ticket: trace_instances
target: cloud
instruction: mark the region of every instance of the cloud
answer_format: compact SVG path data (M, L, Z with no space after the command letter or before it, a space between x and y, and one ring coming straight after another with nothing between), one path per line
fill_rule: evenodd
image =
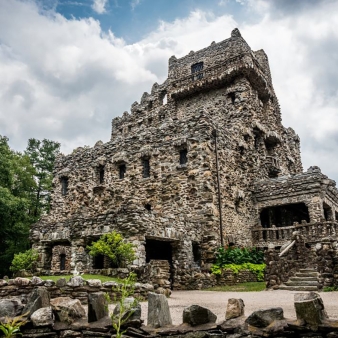
M102 14L106 12L106 6L108 2L108 0L93 0L92 9L99 14Z
M61 142L63 151L67 153L77 146L92 145L99 139L109 140L111 119L129 108L132 102L139 99L144 91L150 91L154 82L162 83L166 78L168 59L171 55L183 56L191 50L197 50L229 37L232 29L238 27L253 50L264 48L269 58L274 86L281 106L284 125L293 127L301 138L302 154L305 170L311 165L319 165L326 174L338 180L338 161L335 156L338 145L338 71L336 66L338 61L338 32L335 27L338 20L338 3L334 1L318 1L317 5L310 1L308 6L301 6L296 14L289 6L293 5L291 1L282 6L280 1L247 0L246 10L247 20L236 21L233 15L220 9L205 11L195 9L186 17L169 22L159 21L157 28L139 41L130 45L110 32L102 31L99 21L92 19L67 19L53 11L43 11L32 1L9 0L1 3L0 18L0 133L10 137L10 143L14 148L23 149L29 137L48 138ZM253 22L248 19L254 16L258 18Z
M141 0L132 0L130 4L132 11L134 11L134 10L141 2Z

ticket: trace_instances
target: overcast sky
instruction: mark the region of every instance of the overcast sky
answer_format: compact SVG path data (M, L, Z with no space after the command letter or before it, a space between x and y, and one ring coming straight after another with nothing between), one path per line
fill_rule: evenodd
M172 55L183 56L191 50L197 50L230 37L231 30L237 27L253 50L264 49L269 57L274 87L280 102L284 126L295 128L301 139L302 157L305 171L310 165L319 165L324 173L337 181L338 177L338 160L337 156L338 132L338 1L302 0L56 0L0 0L0 134L8 136L12 149L23 150L29 138L46 138L61 142L63 153L69 153L76 147L86 145L93 146L97 140L108 141L110 136L111 119L129 109L132 103L139 100L144 91L150 92L153 82L161 83L166 79L168 58Z

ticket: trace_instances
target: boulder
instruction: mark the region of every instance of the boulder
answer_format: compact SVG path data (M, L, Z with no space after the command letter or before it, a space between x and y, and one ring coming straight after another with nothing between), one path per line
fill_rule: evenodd
M34 276L33 276L31 280L31 284L35 286L40 286L44 284L44 282L40 277Z
M17 277L14 280L14 284L18 286L26 286L30 284L31 282L31 280L27 278Z
M32 312L31 318L30 318L32 322L34 327L45 326L53 325L54 323L54 318L52 310L53 309L49 306L50 307L44 307L37 310L33 313Z
M13 298L9 299L1 299L0 302L0 317L14 317L21 314L23 307L23 306L20 300L16 298Z
M27 300L27 303L24 308L22 312L23 313L28 313L28 317L32 314L37 310L41 308L48 307L50 306L50 296L48 292L46 287L40 286L33 290L33 291L30 295Z
M243 300L241 299L229 298L228 301L225 317L226 320L236 318L244 315L244 308L245 306Z
M97 279L90 279L88 280L87 281L88 285L91 287L101 287L102 285L102 284L101 280Z
M102 292L98 292L94 293L88 294L88 322L92 322L97 321L106 316L108 316L108 307L107 300L104 293Z
M324 320L329 319L325 310L323 302L319 294L314 292L308 293L298 293L294 295L294 304L296 312L297 320L300 321L300 324L309 326L313 330L317 330L318 326L323 323Z
M55 298L50 301L52 308L56 318L56 320L70 324L76 319L81 318L85 316L85 311L81 304L81 302L77 299L73 299L69 297L57 297L59 298Z
M120 302L119 301L113 311L113 317L112 315L113 320L121 316L123 322L124 321L125 321L124 326L131 326L136 327L141 325L141 306L139 302L133 297L129 297L124 299L123 304L123 308L124 308L120 316L121 306Z
M171 317L168 303L167 298L163 295L150 292L148 295L148 320L147 325L157 328L172 324L172 320Z
M254 312L247 318L245 322L250 325L255 327L262 328L269 326L273 321L278 320L283 320L284 318L283 309L279 307L275 308L271 308L264 310L259 310Z
M201 324L211 323L215 323L217 318L217 316L208 309L200 306L198 305L192 305L184 309L183 314L183 323L187 323L192 326L203 325Z
M70 281L66 284L69 286L73 287L77 287L81 286L86 285L86 281L80 276L75 276L70 279Z
M60 288L61 287L65 287L67 285L67 281L66 278L63 277L59 279L56 281L56 286Z
M65 330L60 333L60 338L69 338L82 337L82 333L78 331L69 330Z

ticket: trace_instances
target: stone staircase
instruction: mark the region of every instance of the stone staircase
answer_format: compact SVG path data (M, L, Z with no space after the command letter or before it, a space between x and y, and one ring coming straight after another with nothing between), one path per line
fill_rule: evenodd
M305 269L300 269L295 275L295 276L289 278L289 279L285 284L281 284L279 289L283 290L298 291L318 291L318 274L316 270L311 268L307 268Z

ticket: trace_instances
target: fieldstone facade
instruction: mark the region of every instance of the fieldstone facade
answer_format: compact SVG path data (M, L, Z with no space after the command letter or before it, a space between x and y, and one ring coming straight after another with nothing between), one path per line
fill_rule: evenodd
M236 28L230 38L218 43L212 42L210 46L178 59L173 55L169 60L168 79L162 84L154 84L150 93L144 93L139 101L132 104L130 113L126 112L112 121L111 139L108 143L97 142L93 148L77 148L71 155L59 156L55 164L51 212L31 227L31 241L40 254L39 269L53 271L63 264L59 250L63 245L71 270L81 271L106 267L104 261L92 260L85 247L104 233L116 230L135 245L137 257L133 264L139 269L146 266L152 260L167 260L170 266L170 283L178 288L197 271L209 270L216 247L231 243L244 246L263 246L260 236L252 238L252 229L263 231L274 222L267 211L262 217L261 211L268 206L292 203L307 200L312 209L309 221L320 216L322 199L319 175L313 175L313 189L308 190L301 163L299 138L293 129L282 126L279 104L272 85L268 59L263 50L252 51ZM286 181L297 185L299 180L301 191L296 198L289 194ZM336 206L336 189L332 186L326 204ZM265 199L264 194L277 194L275 199ZM291 218L282 216L284 226ZM261 218L269 220L270 224L262 224ZM303 220L303 209L297 219Z

